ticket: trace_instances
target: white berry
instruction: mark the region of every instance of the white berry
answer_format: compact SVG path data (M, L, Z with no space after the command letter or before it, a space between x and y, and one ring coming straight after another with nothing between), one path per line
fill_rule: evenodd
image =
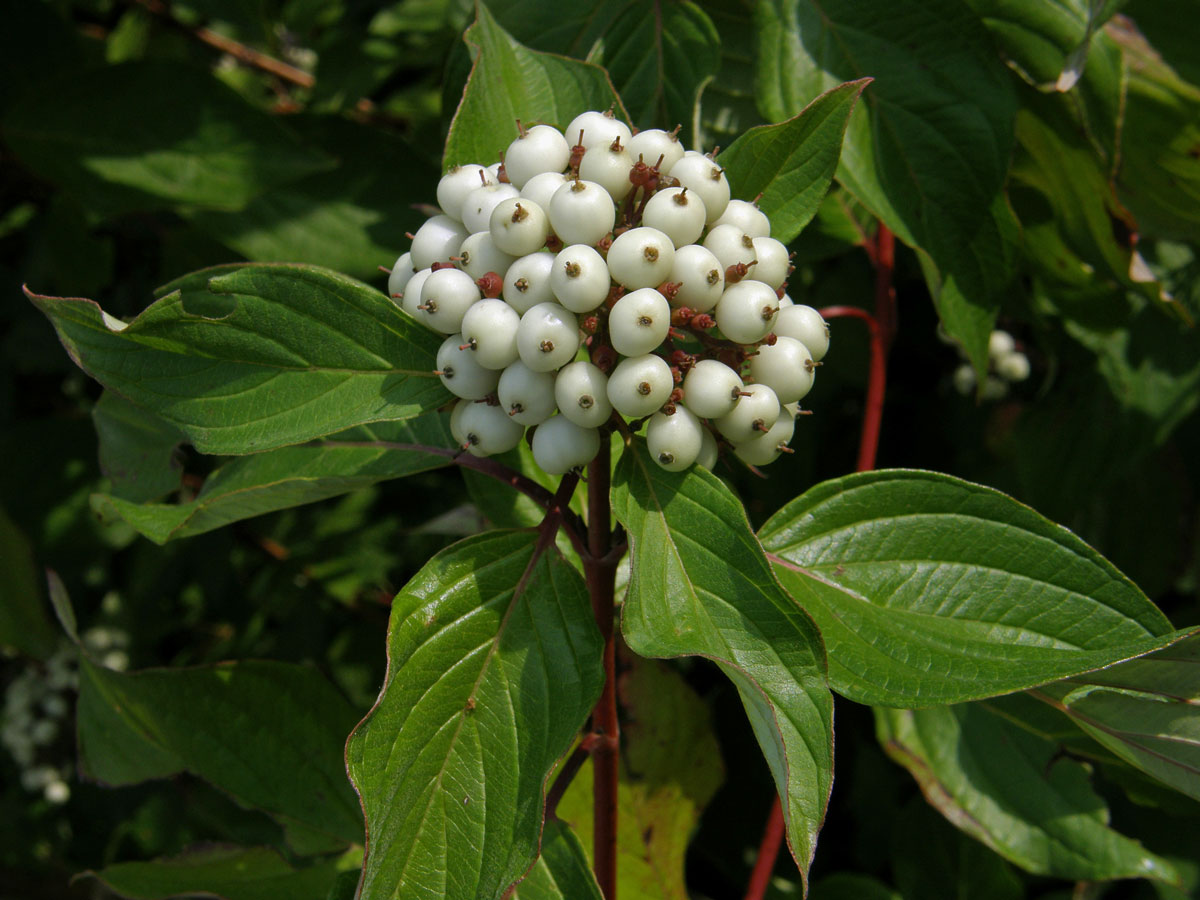
M703 202L698 195L689 194L686 188L666 188L656 192L647 202L643 215L643 224L657 229L668 235L676 248L693 243L698 240L705 227L706 213Z
M570 145L563 135L552 126L540 124L523 130L520 136L511 143L505 153L504 161L506 174L511 183L523 190L530 180L540 174L551 173L561 173L567 166L570 156Z
M778 335L795 338L808 348L815 362L819 362L824 358L829 346L829 327L818 311L810 306L799 304L782 304L772 330Z
M417 270L412 267L411 253L407 252L397 259L389 275L387 289L388 296L394 299L402 297L405 287Z
M735 444L743 443L760 434L764 433L775 423L781 412L781 406L775 393L768 386L760 384L746 385L744 394L739 397L732 411L714 421L718 431Z
M576 313L588 313L600 306L610 293L611 281L608 266L597 250L587 244L576 244L565 248L556 255L550 273L550 285L555 297L562 306Z
M767 216L756 206L752 203L736 199L731 199L720 217L711 224L715 226L723 224L734 224L752 237L766 236L770 235L770 224Z
M809 349L799 341L791 337L777 336L774 345L762 344L749 361L750 376L757 382L771 387L782 404L797 402L809 393L813 385L816 362L812 361Z
M467 196L462 207L462 221L471 233L489 230L491 215L496 206L503 200L519 197L519 192L512 184L493 183L473 189Z
M676 250L668 281L679 285L672 302L675 307L687 307L696 312L708 312L714 308L725 290L724 270L719 261L710 251L697 244L688 244Z
M544 247L549 233L549 222L544 210L531 200L515 197L500 201L491 213L489 228L493 241L500 250L515 257L526 255Z
M513 420L502 407L480 402L472 402L463 410L458 423L467 450L473 455L482 457L505 452L516 447L524 433L524 426Z
M555 402L562 415L581 426L594 428L604 424L611 416L613 409L607 395L608 378L600 368L585 360L578 360L565 365L557 374L554 387Z
M614 240L608 252L607 259L609 270L613 279L626 288L632 290L645 287L654 287L667 281L673 265L675 250L671 239L664 233L654 228L644 226L624 232Z
M537 304L555 301L550 278L555 256L548 252L537 252L520 258L510 265L504 277L503 297L519 314L523 314Z
M623 356L639 356L649 353L660 345L666 337L670 328L671 307L661 293L653 288L640 288L624 295L615 303L609 314L608 323L610 340L614 349Z
M707 213L707 221L710 226L723 214L730 200L730 187L722 169L712 160L702 155L693 153L686 153L669 171L670 176L678 180L681 186L698 195L703 202Z
M457 254L464 239L469 235L460 222L447 215L438 215L430 218L420 227L414 236L410 250L413 267L417 270L431 266L436 262L449 262L451 257Z
M421 291L421 302L417 309L417 318L431 328L444 334L452 334L460 331L465 312L482 297L480 291L469 275L461 270L451 267L437 270L427 277Z
M706 430L697 418L684 407L676 407L674 414L655 413L648 422L646 430L647 445L652 459L660 466L669 471L681 471L691 466L700 455L703 445L703 435Z
M616 218L616 210L612 198L604 188L597 184L578 179L566 183L554 193L547 211L552 229L565 245L576 244L595 244L612 231Z
M567 363L575 356L581 341L576 318L573 313L556 303L541 303L531 308L522 315L517 337L519 356L526 366L535 371L552 371Z
M466 343L462 334L453 334L444 341L437 354L437 371L444 386L452 393L459 397L470 400L480 400L495 391L500 377L500 372L481 367L469 347L462 349Z
M521 316L503 300L489 298L478 301L467 310L462 319L461 331L464 342L470 345L479 364L488 369L501 370L518 359L517 336Z
M699 417L713 419L726 415L732 411L744 387L743 381L737 372L718 360L700 359L689 369L682 383L683 403Z
M752 344L761 340L772 331L775 320L779 312L778 301L774 291L760 281L746 280L727 287L715 309L714 316L718 327L728 339L741 344Z
M534 372L517 359L501 373L497 389L500 405L514 421L527 426L537 425L549 418L556 410L554 389L556 377L553 372Z
M494 182L486 173L484 168L476 163L453 167L438 183L436 194L439 207L449 216L460 221L464 204L469 193L489 181Z
M620 413L629 418L638 418L652 414L665 404L670 397L674 383L669 365L660 357L650 354L623 359L615 368L608 379L607 392L610 403Z
M533 435L532 450L535 462L548 474L559 475L586 465L599 453L601 438L598 429L582 427L561 415L553 417L538 425Z
M630 129L622 122L614 117L611 112L588 111L580 114L573 119L565 131L565 136L573 145L579 143L587 149L597 146L608 145L619 138L623 146L628 143L632 136Z
M486 230L469 235L462 243L457 255L456 265L477 281L491 271L503 275L515 260L513 255L503 252L495 245L490 232Z

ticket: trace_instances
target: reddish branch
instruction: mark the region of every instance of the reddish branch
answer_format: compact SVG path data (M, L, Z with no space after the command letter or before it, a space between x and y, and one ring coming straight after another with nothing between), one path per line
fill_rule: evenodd
M875 236L863 246L876 272L874 315L859 307L841 306L826 307L819 311L824 318L858 318L866 324L869 332L871 359L856 470L862 472L874 469L877 455L886 383L887 355L896 331L896 309L894 284L894 234L881 222ZM784 822L780 799L775 796L755 862L744 896L745 900L763 900L785 833Z

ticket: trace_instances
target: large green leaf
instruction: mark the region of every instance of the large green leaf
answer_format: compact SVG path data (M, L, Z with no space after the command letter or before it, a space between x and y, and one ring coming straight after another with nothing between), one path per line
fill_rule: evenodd
M707 804L724 777L720 749L711 730L707 706L678 674L659 662L632 657L619 679L618 689L623 713L621 767L618 789L618 895L626 900L687 900L685 857L689 841ZM590 759L576 776L558 806L557 814L569 823L588 849L593 844L593 769Z
M989 34L972 11L959 0L900 0L884 4L852 0L828 0L818 4L793 0L759 0L759 104L776 121L799 112L813 97L841 83L867 77L876 79L849 121L837 179L904 242L927 252L941 277L930 285L936 293L948 282L955 295L942 303L970 304L993 316L1000 292L1009 280L1001 234L993 222L992 207L1004 181L1013 140L1012 123L1016 105L1007 72L995 53ZM962 332L955 317L944 322L978 366L986 359L986 337L978 328Z
M52 321L68 353L91 377L181 429L200 452L235 454L250 453L303 442L368 422L406 419L444 403L449 396L433 373L439 337L411 320L381 292L328 270L305 266L261 265L204 270L167 286L165 294L129 324L115 320L91 300L28 295Z
M6 141L22 162L43 177L76 193L88 207L107 213L174 206L237 210L262 191L332 166L332 160L305 146L276 118L254 108L203 69L171 62L138 62L94 69L84 78L74 71L32 81L37 89L27 90L2 119Z
M1178 875L1169 863L1108 826L1105 804L1091 789L1087 768L1074 760L1056 757L1058 747L976 704L920 710L876 710L878 736L886 751L913 774L929 802L957 827L980 840L1002 856L1030 872L1078 880L1102 880L1143 877L1176 883Z
M451 461L447 455L426 451L427 446L447 450L455 445L448 426L448 415L426 414L411 420L363 425L309 444L282 448L231 460L209 475L199 493L192 499L178 503L136 503L118 496L100 495L92 501L101 510L119 516L143 534L158 543L206 532L242 519L343 494L388 479L397 478L445 465Z
M101 471L110 481L112 495L135 504L156 500L178 489L183 475L182 466L176 452L186 437L180 430L145 408L130 402L119 394L106 389L94 406L91 415L98 439L98 452Z
M743 506L718 477L698 467L684 473L666 472L653 463L640 439L627 448L614 475L613 511L629 534L633 564L631 580L623 607L622 630L631 649L642 656L665 657L700 655L714 660L736 685L783 802L788 843L805 879L827 803L832 779L832 699L826 685L824 652L813 622L783 593L747 521Z
M720 57L718 72L702 89L698 104L693 141L697 148L718 145L724 146L751 128L764 122L756 104L755 65L757 50L757 36L753 20L753 0L706 0L705 8L720 35Z
M404 234L417 231L424 217L410 206L416 198L433 203L437 171L408 143L377 129L332 116L302 116L289 119L291 126L340 162L338 167L268 191L254 198L244 209L232 212L198 211L188 218L204 232L252 261L289 262L322 265L359 278L377 277L377 265L391 263L409 243Z
M585 721L603 685L602 644L580 575L529 531L501 531L467 538L435 556L394 599L388 641L389 672L378 702L347 743L347 764L367 814L368 846L361 898L500 898L534 863L543 823L544 781Z
M95 879L121 896L137 900L163 900L174 897L200 895L218 897L228 900L317 900L325 896L337 877L337 861L327 861L305 868L294 868L274 850L268 848L225 845L203 845L188 849L178 856L142 862L115 863L99 871L89 871L81 874Z
M362 815L345 774L340 751L357 713L321 674L310 667L271 661L242 661L190 668L146 670L132 673L113 672L84 658L80 664L80 696L77 714L80 769L86 777L111 785L125 785L186 771L217 785L244 805L266 811L287 824L295 823L346 842L362 842Z
M955 702L1010 692L1076 674L1149 652L1177 640L1166 617L1125 577L1078 537L997 491L937 473L895 470L858 474L820 484L779 510L759 532L784 586L815 619L828 649L830 682L837 691L858 702L891 706L919 706Z
M513 893L513 900L602 900L600 890L589 864L583 845L567 824L556 818L546 819L538 860Z
M1200 800L1200 637L1191 637L1171 647L1146 656L1039 689L1083 729L1120 758L1187 795Z
M814 99L801 113L780 124L760 126L744 133L717 159L725 170L734 197L751 200L761 193L760 208L770 217L772 237L789 244L815 215L830 186L837 167L847 123L860 95L869 82L866 78L837 87Z
M475 22L464 35L475 56L473 68L449 131L443 158L443 167L468 163L491 164L517 136L516 120L547 123L564 129L579 112L590 109L604 110L615 104L621 113L620 100L603 69L595 65L528 49L502 29L482 2Z

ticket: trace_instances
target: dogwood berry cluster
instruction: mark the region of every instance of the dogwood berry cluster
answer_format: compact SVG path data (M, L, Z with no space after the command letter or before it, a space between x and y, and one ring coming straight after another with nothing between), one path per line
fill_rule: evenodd
M1012 335L1002 330L994 330L989 337L989 372L982 387L981 398L987 400L997 400L1006 396L1009 384L1025 380L1032 373L1029 358L1018 347ZM956 390L964 396L974 394L976 389L976 374L973 366L968 362L963 362L955 369L952 379Z
M610 113L588 111L576 117L563 133L548 125L521 126L498 165L465 164L451 169L436 186L440 213L425 221L391 271L387 292L416 320L447 336L437 356L437 375L458 399L451 416L451 432L466 450L481 457L513 449L529 429L536 464L552 475L582 467L596 455L607 425L631 431L643 427L653 460L670 471L714 463L723 444L751 466L767 465L788 449L801 399L808 393L829 341L828 327L814 308L793 304L785 292L790 258L784 244L770 237L769 219L754 203L731 199L729 182L711 155L685 150L675 134L655 129L633 133Z

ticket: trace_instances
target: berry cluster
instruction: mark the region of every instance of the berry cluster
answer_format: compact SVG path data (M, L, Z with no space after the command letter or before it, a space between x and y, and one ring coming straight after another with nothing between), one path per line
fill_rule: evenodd
M437 199L442 212L425 221L392 269L387 290L407 313L446 337L437 357L438 375L458 400L451 417L452 435L470 452L480 457L513 449L531 427L534 461L549 474L562 474L588 463L598 451L603 427L638 430L643 425L652 458L668 471L715 464L722 443L748 464L762 466L787 451L800 401L812 388L814 371L828 348L828 328L816 309L791 302L785 291L791 265L785 245L770 237L769 219L753 203L730 199L730 184L712 156L685 150L675 134L655 129L633 133L610 113L590 111L575 117L564 134L549 125L523 126L496 166L457 165L438 182Z
M998 400L1006 396L1009 384L1026 380L1032 372L1029 358L1018 347L1012 335L1002 330L994 330L989 337L989 372L982 387L981 398L985 400ZM974 368L969 362L962 362L956 369L952 377L955 388L963 396L974 395L976 388L976 376Z

